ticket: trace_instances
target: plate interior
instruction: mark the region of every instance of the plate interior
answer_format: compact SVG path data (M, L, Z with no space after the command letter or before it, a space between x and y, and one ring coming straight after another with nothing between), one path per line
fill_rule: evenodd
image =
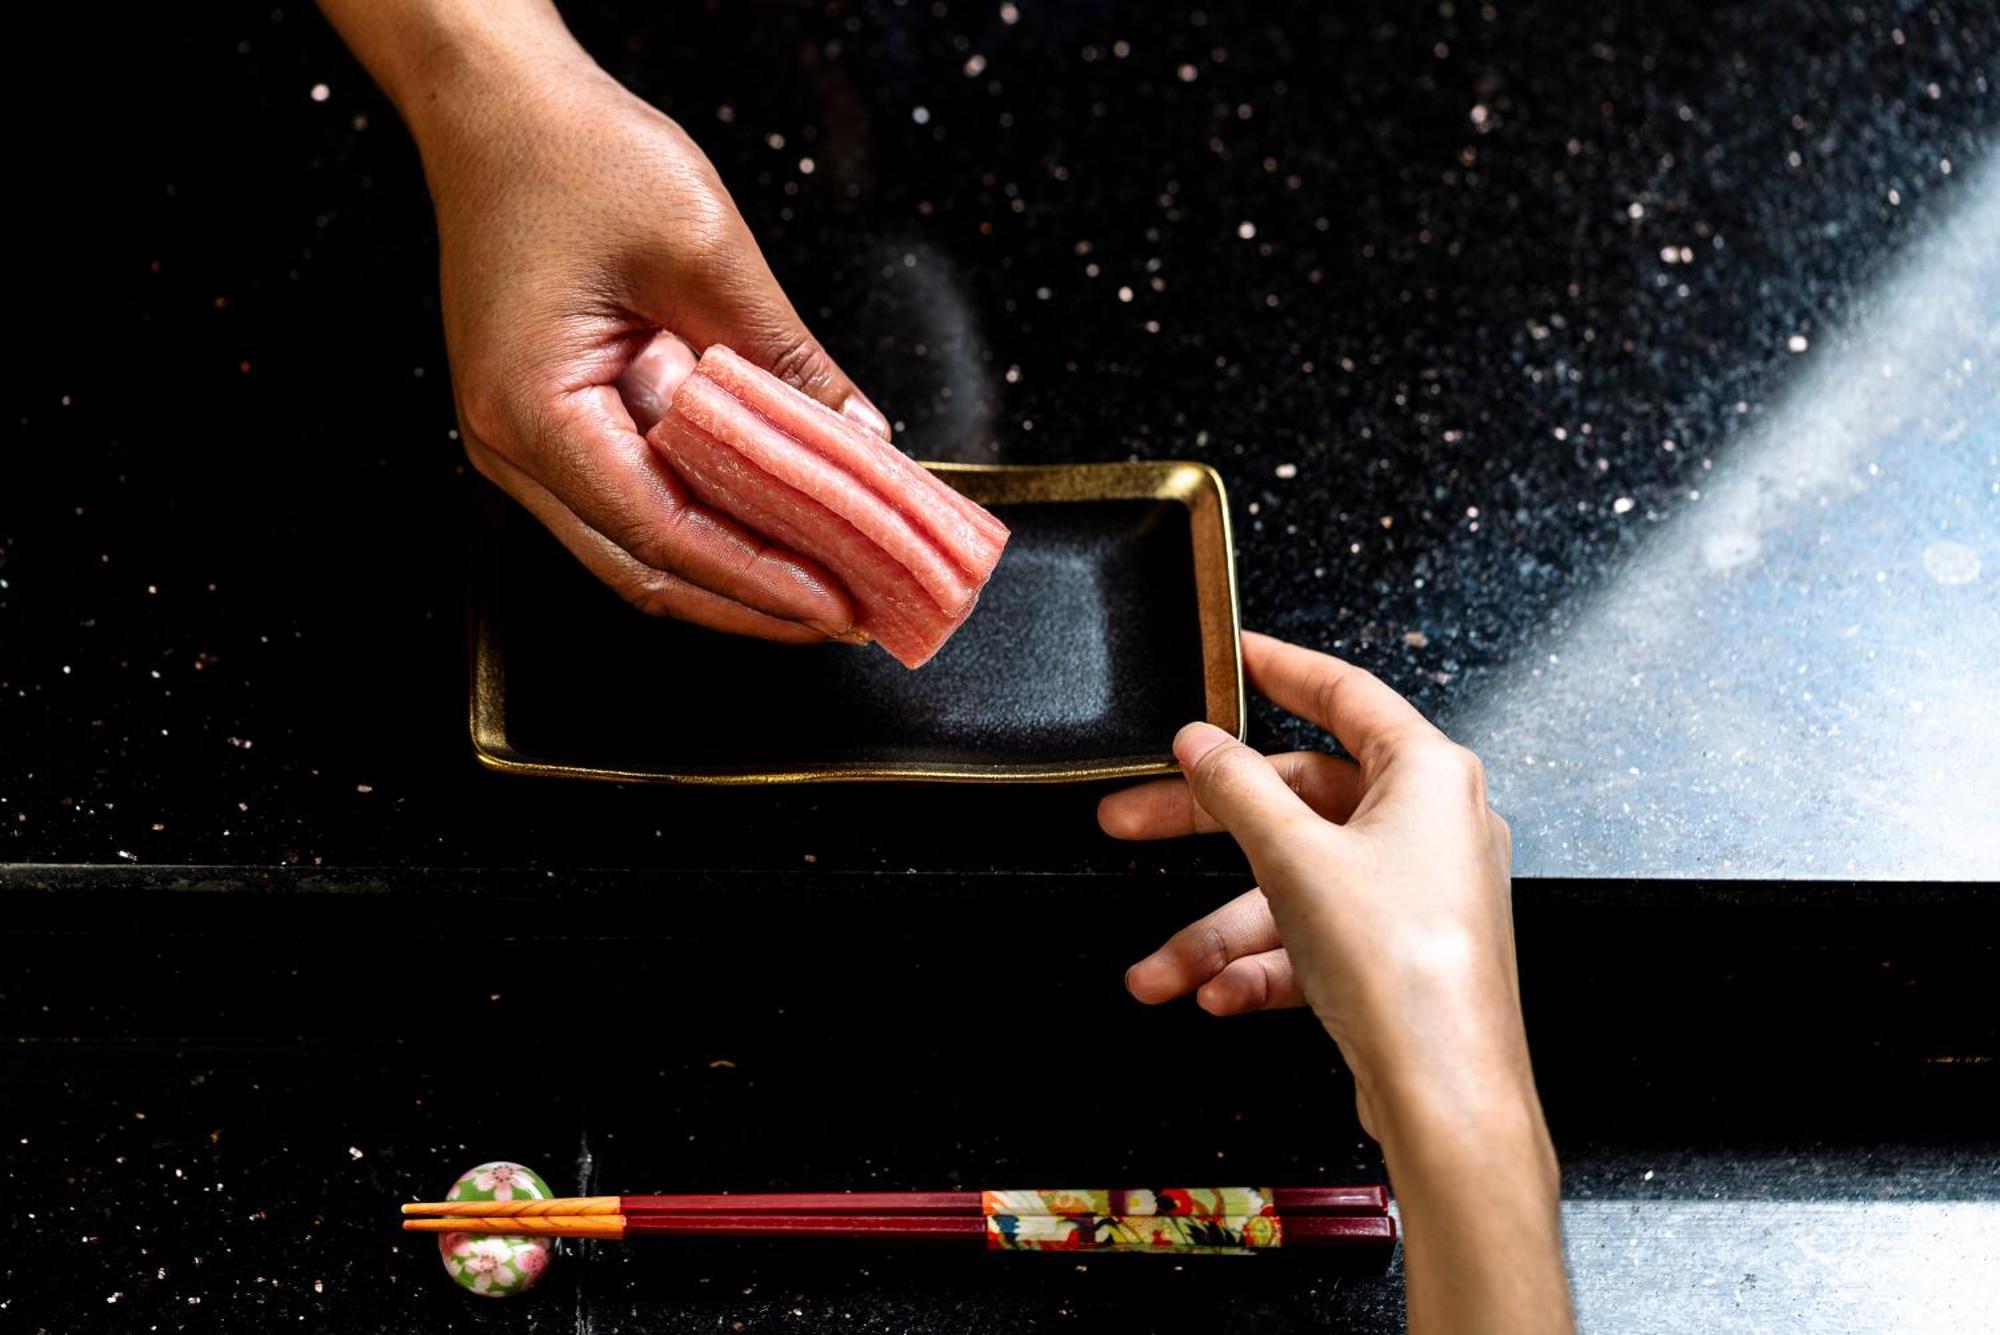
M516 763L697 776L877 768L1008 769L1160 760L1180 725L1205 715L1204 665L1188 507L1177 499L1138 498L995 503L1014 535L974 614L930 664L911 672L876 648L778 646L641 615L599 585L530 518L503 505L486 530L499 532L485 595L490 651L497 652L503 682L505 743Z

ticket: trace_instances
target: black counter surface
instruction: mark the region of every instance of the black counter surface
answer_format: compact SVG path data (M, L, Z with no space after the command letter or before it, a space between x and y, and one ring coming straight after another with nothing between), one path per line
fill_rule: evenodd
M2000 547L2000 16L1991 5L1480 6L728 5L565 9L605 65L683 122L714 159L799 307L922 457L1027 462L1181 456L1214 464L1232 489L1245 622L1364 662L1482 752L1516 833L1525 998L1566 1185L1577 1293L1593 1330L1982 1328L1977 1256L2000 1249L2000 1021L1994 1013L2000 706L1987 683ZM386 103L309 7L226 6L120 15L60 10L14 82L18 318L0 499L0 1221L0 1329L42 1331L1394 1329L1399 1273L738 1247L605 1249L566 1258L539 1297L479 1308L394 1230L389 1208L503 1155L581 1190L1010 1186L1131 1176L1302 1181L1380 1178L1333 1052L1297 1014L1227 1024L1126 1002L1119 971L1160 936L1244 883L1228 846L1114 846L1092 829L1096 790L880 787L714 792L536 782L479 771L465 741L463 600L468 501L437 317L434 238L415 153Z
M1302 1012L1216 1022L1189 1007L1141 1008L1122 996L1119 973L1135 952L1214 903L1227 884L1208 877L1151 877L1131 895L1066 877L674 876L653 873L194 871L134 868L89 878L20 873L1 881L11 922L0 1105L0 1325L28 1331L729 1331L1400 1330L1402 1277L1311 1256L1167 1261L829 1247L607 1244L567 1258L526 1299L483 1303L448 1282L429 1243L396 1232L395 1203L435 1197L466 1166L508 1156L574 1191L930 1189L1134 1180L1295 1183L1383 1180L1334 1051ZM1561 1157L1573 1281L1590 1331L1986 1331L2000 1212L1992 978L2000 918L1986 902L1931 897L1914 916L1908 891L1742 890L1724 901L1667 886L1517 895L1524 996L1543 1096Z
M1620 6L1606 12L1045 8L886 6L574 14L610 69L681 119L714 158L801 309L924 456L1031 462L1181 456L1217 465L1234 493L1245 623L1339 651L1379 671L1486 756L1528 875L1990 880L2000 868L1985 796L2000 780L2000 702L1981 684L1995 613L2000 187L1986 177L2000 29L1989 9ZM308 8L132 19L101 67L60 78L23 149L35 182L24 275L32 316L0 509L0 804L13 861L628 865L1123 870L1131 855L1094 836L1090 793L616 793L484 776L468 765L460 703L465 465L458 453L435 302L433 238L415 152L387 106Z

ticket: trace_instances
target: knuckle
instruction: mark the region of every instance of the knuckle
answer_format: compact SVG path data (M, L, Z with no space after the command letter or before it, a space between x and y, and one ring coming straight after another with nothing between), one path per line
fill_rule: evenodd
M695 282L733 273L740 267L746 247L754 254L755 250L719 181L705 166L685 167L686 185L680 192L682 203L673 224L670 262L675 270Z
M783 336L770 363L771 372L785 382L803 390L814 388L831 376L830 362L816 339L802 329Z
M1303 801L1309 801L1311 792L1314 787L1318 767L1314 763L1316 756L1310 753L1300 753L1276 763L1275 767L1289 788Z
M711 210L698 207L681 220L678 237L674 246L675 268L683 273L697 275L714 273L731 261L733 245L727 221Z
M1384 739L1363 764L1385 774L1391 770L1404 774L1439 796L1459 794L1477 810L1487 807L1485 767L1476 754L1425 726L1420 731L1414 726Z
M1340 715L1338 704L1343 693L1356 686L1365 686L1378 681L1374 674L1366 669L1327 657L1323 657L1312 669L1313 676L1308 694L1314 709L1313 721L1324 724Z
M1215 747L1196 763L1192 775L1198 789L1230 788L1240 785L1244 777L1244 765L1254 754L1243 743L1231 742Z
M630 580L617 590L630 605L647 616L657 618L672 618L678 616L680 604L678 583L667 579Z
M1314 721L1319 722L1335 717L1335 708L1343 681L1343 672L1330 664L1315 665L1313 679L1310 690ZM1346 672L1357 672L1363 670L1349 667Z
M1397 752L1441 776L1451 775L1469 779L1483 774L1483 768L1477 756L1467 748L1440 735L1414 735L1406 732L1401 735Z
M459 409L462 435L470 448L471 442L477 441L496 453L504 454L507 442L516 434L511 428L512 414L500 395L489 388L472 388L461 394Z
M688 513L686 508L668 501L656 507L658 513L631 518L615 532L606 534L641 565L653 571L680 574L682 563L682 528Z
M1355 757L1366 767L1381 767L1393 759L1400 763L1431 770L1450 763L1449 752L1450 743L1432 730L1407 723L1385 728L1364 739L1363 752Z
M653 571L676 572L678 565L677 552L670 525L671 521L665 523L640 526L614 538L638 563Z
M1263 985L1258 1005L1268 1007L1284 1003L1290 998L1293 982L1286 957L1281 953L1276 955L1269 954L1258 957L1258 969Z
M1266 960L1254 957L1243 962L1243 966L1235 971L1246 986L1243 1010L1261 1010L1269 1006L1273 993L1273 979L1270 965Z
M1230 960L1228 939L1218 924L1210 919L1191 926L1188 944L1190 960L1199 971L1210 976L1221 971Z
M1446 743L1452 750L1454 764L1484 806L1487 779L1483 762L1477 754L1460 743Z

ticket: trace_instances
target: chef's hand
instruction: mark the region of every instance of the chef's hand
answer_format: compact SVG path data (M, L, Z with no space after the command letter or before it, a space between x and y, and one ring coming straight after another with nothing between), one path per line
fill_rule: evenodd
M678 124L626 91L588 58L544 0L323 0L327 14L402 111L420 146L438 220L445 329L464 444L472 463L529 509L594 573L638 607L732 632L794 642L853 637L851 604L826 572L698 506L644 436L693 362L687 345L724 344L884 436L889 424L812 337L781 290L710 162Z
M1185 775L1114 793L1100 807L1100 823L1115 838L1149 839L1225 830L1241 844L1260 886L1183 930L1128 971L1127 987L1140 1000L1156 1004L1193 992L1203 1009L1221 1015L1308 1004L1340 1049L1354 1078L1361 1123L1382 1145L1404 1221L1411 1331L1560 1331L1570 1327L1560 1248L1557 1169L1533 1082L1518 994L1509 887L1511 841L1507 825L1487 806L1483 768L1378 678L1339 660L1257 634L1244 635L1244 660L1251 684L1276 704L1331 731L1354 761L1311 751L1264 757L1208 724L1189 724L1174 741Z

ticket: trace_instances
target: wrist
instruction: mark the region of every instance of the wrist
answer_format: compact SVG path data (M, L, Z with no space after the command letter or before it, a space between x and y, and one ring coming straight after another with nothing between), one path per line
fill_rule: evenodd
M530 16L466 29L426 51L419 69L405 80L401 90L392 94L420 149L428 156L438 143L467 134L490 133L498 124L510 122L546 103L550 91L574 86L580 76L598 76L601 72L551 10L543 21Z
M527 94L597 67L577 44L548 0L413 0L386 6L375 0L321 0L330 19L398 109L420 146L455 132L455 126L487 120L498 109L520 106Z
M1388 1078L1356 1079L1361 1099L1369 1109L1371 1126L1400 1190L1423 1183L1443 1184L1490 1176L1538 1182L1552 1201L1558 1190L1556 1159L1524 1053L1518 1069L1482 1069L1482 1062L1466 1062L1446 1072L1398 1071Z

